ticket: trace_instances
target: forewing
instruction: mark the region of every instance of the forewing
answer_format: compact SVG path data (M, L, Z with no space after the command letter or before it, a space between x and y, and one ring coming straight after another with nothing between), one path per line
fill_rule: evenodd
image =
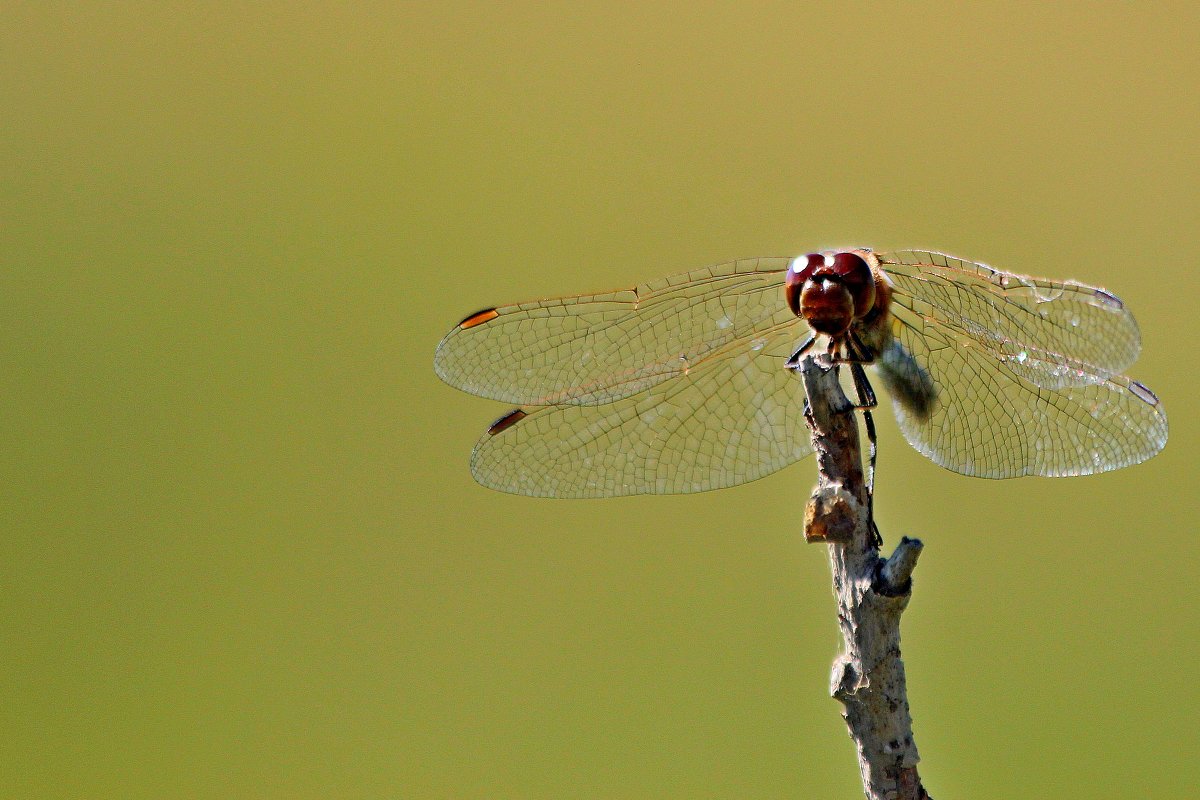
M1030 379L1031 374L1043 375L1036 364L982 346L979 340L950 327L912 315L906 310L897 308L894 329L896 340L931 377L936 395L931 413L924 418L896 400L893 404L900 427L911 445L939 465L963 474L994 479L1028 475L1059 476L1104 472L1145 461L1165 446L1168 431L1165 412L1152 391L1126 377L1092 373L1051 389Z
M472 475L484 486L512 493L537 496L577 498L653 493L690 493L731 486L758 479L811 453L811 446L803 415L804 387L784 364L797 343L789 332L776 330L749 341L738 341L695 365L686 373L604 405L569 405L517 410L502 418L480 439L471 457Z
M1054 281L1018 275L936 252L907 250L877 254L895 289L892 301L916 314L952 328L957 336L978 341L983 348L1014 358L1014 368L1028 381L1047 389L1084 385L1125 370L1136 360L1140 347L1139 331L1132 315L1118 298L1105 290L1070 281Z
M435 371L447 383L474 394L523 405L598 404L633 395L688 371L703 359L740 339L746 341L788 322L803 334L803 321L790 314L782 288L788 262L787 258L757 258L740 260L654 281L625 291L534 301L492 309L470 316L443 338L435 354Z

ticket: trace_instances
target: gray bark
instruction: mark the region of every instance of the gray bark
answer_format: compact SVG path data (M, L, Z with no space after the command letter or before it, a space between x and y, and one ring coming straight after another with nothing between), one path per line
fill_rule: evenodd
M869 516L869 497L863 473L856 412L839 385L837 370L824 354L804 356L799 369L808 395L807 417L818 462L818 484L804 514L806 539L828 543L844 650L833 664L831 694L844 705L844 718L856 746L865 795L870 800L929 800L917 772L918 754L913 738L903 663L901 659L899 623L912 591L911 576L923 546L919 540L903 538L889 559L880 558Z

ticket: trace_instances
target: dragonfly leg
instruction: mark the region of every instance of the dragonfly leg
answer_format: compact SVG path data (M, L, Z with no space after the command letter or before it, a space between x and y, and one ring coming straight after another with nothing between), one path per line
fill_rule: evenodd
M854 361L850 366L859 401L857 407L862 413L869 445L869 457L867 482L868 504L868 517L874 541L877 547L882 545L882 538L875 523L873 514L874 484L877 460L877 440L875 427L871 410L877 406L876 398L861 364Z
M868 503L868 518L875 547L882 547L882 538L874 519L873 510L874 484L877 460L877 437L871 410L878 406L877 398L866 375L863 362L859 357L862 345L849 338L846 343L847 351L852 359L849 363L858 401L856 408L862 412L869 445L869 457L867 483Z
M875 547L881 547L883 543L882 537L875 522L873 513L874 501L874 485L877 457L877 445L875 428L870 410L864 409L862 411L869 444L869 460L867 486L868 498L868 518Z
M838 356L837 360L841 363L874 364L876 360L859 336L853 331L848 331L842 339L845 352Z
M855 406L856 410L870 411L878 406L877 398L866 375L861 362L854 361L849 363L856 390L858 402Z
M785 368L795 370L799 369L799 363L801 356L809 350L816 341L816 334L810 331L808 337L792 355L785 364Z
M878 404L877 398L863 368L863 364L871 364L874 360L865 358L865 350L857 338L852 335L845 340L846 353L848 358L843 361L849 365L858 397L858 404L855 409L866 411L876 408Z

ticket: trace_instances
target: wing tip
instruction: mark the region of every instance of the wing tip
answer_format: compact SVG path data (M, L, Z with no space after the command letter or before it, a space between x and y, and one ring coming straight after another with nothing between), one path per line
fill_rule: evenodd
M1108 308L1114 311L1125 311L1125 304L1118 296L1102 288L1093 288L1093 296L1097 299L1100 306Z
M468 329L485 323L500 316L496 308L488 308L473 313L461 320L457 327L459 329Z
M1160 401L1157 395L1148 387L1139 381L1130 379L1128 386L1129 391L1136 397L1143 402L1151 406L1156 408L1160 405Z
M516 424L529 415L523 408L515 408L503 415L490 425L487 431L488 436L494 436L499 434Z
M455 367L455 361L463 355L455 349L462 346L455 344L456 336L459 332L481 325L498 317L500 312L495 308L489 308L472 313L464 318L441 339L434 353L434 372L447 384L472 393L480 393L466 385L461 366Z

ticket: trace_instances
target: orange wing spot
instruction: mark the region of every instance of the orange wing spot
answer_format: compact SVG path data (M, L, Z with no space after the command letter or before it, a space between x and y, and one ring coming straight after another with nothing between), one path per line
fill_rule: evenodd
M495 308L480 311L470 315L461 321L459 325L460 329L467 329L487 322L499 316Z
M488 432L491 435L497 435L515 424L527 416L527 412L519 408L509 412L498 419L489 427Z

